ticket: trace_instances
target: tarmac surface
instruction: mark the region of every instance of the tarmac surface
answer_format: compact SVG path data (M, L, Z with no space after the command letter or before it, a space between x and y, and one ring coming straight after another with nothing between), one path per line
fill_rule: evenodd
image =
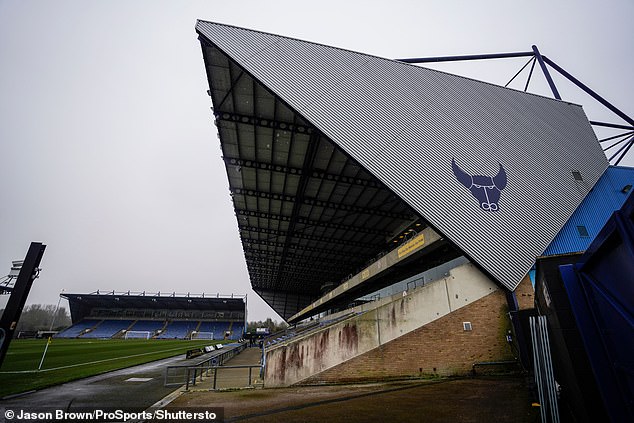
M539 421L539 409L533 406L524 376L503 376L460 379L421 380L400 382L348 385L310 386L268 389L252 389L228 391L186 392L171 402L169 407L223 407L225 422L344 422L348 423L365 422L465 422L526 423Z
M215 389L245 388L250 386L257 387L262 387L262 381L260 378L260 367L252 367L250 372L247 367L239 368L230 368L233 366L260 366L262 354L262 350L257 347L246 348L246 349L226 362L225 366L218 368L215 383ZM210 390L214 388L214 377L213 371L201 382L197 382L195 386L190 387L191 390Z
M252 371L251 389L239 389L249 385L247 368L223 369L218 372L216 383L219 390L213 391L213 377L207 377L184 393L184 388L164 387L164 373L167 366L196 364L202 359L184 360L183 355L83 379L5 400L0 400L0 408L69 408L73 410L87 408L143 410L155 405L181 409L192 407L213 408L222 407L225 422L344 422L348 423L381 421L390 422L531 422L539 422L539 409L533 406L524 376L515 375L454 379L415 380L348 385L302 386L283 388L260 389L259 371L256 367ZM259 365L261 354L260 348L248 348L227 362L226 366Z

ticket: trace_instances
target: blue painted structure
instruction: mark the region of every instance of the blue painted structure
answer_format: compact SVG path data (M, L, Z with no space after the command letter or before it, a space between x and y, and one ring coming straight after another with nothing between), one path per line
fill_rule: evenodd
M634 167L610 166L601 177L543 254L545 256L577 252L586 250L609 219L613 212L621 208L634 189ZM587 232L587 236L582 236L578 227L584 227ZM627 185L631 185L629 191L623 190Z
M78 322L58 333L53 337L58 338L75 338L79 336L84 330L91 328L97 325L101 321L97 319L84 319Z
M91 331L84 334L79 337L82 338L98 338L105 339L110 338L121 331L128 328L133 322L133 320L104 320Z
M607 412L612 422L634 421L634 197L630 196L622 208L613 214L599 234L576 264L563 265L559 268L575 319Z

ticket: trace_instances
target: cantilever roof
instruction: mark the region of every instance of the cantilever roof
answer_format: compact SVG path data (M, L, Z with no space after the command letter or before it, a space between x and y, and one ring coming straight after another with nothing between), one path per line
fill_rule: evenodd
M244 311L246 298L242 297L214 296L210 297L198 296L174 296L157 293L153 294L138 294L138 293L113 292L84 294L64 293L59 295L68 300L73 322L76 322L89 315L92 308L125 309L141 309L154 310L161 309L186 310Z
M304 165L309 145L336 150L341 164L335 174L353 162L365 179L376 181L401 200L398 213L419 216L505 287L514 289L605 170L608 163L580 106L383 58L270 34L200 20L195 27L200 35L216 115L237 122L231 132L220 122L219 129L224 155L229 151L224 146L238 145L250 135L256 148L266 149L265 135L258 137L259 117L271 118L271 107L279 107L273 115L277 120L292 119L291 123L316 130L317 137L295 137L286 140L299 146L294 150L298 169ZM452 159L469 175L495 176L502 164L507 176L507 185L501 192L498 212L489 212L479 207L479 202L457 179L452 169ZM397 223L378 218L377 229L391 232L406 220ZM302 198L306 186L295 186L295 195ZM259 154L235 149L231 151L241 156ZM346 201L344 194L329 203ZM274 285L267 289L282 290L286 288ZM240 128L239 119L251 129ZM268 155L269 164L276 160ZM288 255L283 262L294 260Z

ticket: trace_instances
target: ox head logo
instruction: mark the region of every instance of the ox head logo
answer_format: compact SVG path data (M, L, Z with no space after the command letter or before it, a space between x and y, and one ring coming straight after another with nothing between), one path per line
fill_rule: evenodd
M496 176L485 176L477 175L473 176L468 174L459 167L452 158L452 165L453 171L458 181L468 189L478 201L481 209L490 212L494 212L499 210L498 202L500 198L501 191L507 186L507 176L505 171L501 164L499 164L499 170Z

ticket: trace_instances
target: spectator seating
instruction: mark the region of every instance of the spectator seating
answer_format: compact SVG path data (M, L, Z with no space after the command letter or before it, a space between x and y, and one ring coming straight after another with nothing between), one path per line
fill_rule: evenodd
M144 331L155 332L163 328L165 324L165 321L145 320L137 320L129 330L136 331Z
M133 320L104 320L92 330L80 336L82 338L110 338L122 330L127 329L133 322Z
M54 337L57 338L74 338L78 337L81 333L87 329L91 328L98 324L101 320L93 319L84 319L78 322L56 334Z
M158 339L186 339L190 336L192 331L205 332L213 332L215 340L223 340L227 331L231 331L230 340L237 340L242 338L244 330L244 322L210 322L188 321L172 321L167 323L163 320L117 320L85 319L54 335L58 338L110 338L120 334L122 330L137 331L146 331L151 333L151 337ZM165 329L157 335L156 334L160 329Z
M164 331L155 338L158 339L186 339L192 331L196 330L199 325L199 321L173 321L169 323Z

